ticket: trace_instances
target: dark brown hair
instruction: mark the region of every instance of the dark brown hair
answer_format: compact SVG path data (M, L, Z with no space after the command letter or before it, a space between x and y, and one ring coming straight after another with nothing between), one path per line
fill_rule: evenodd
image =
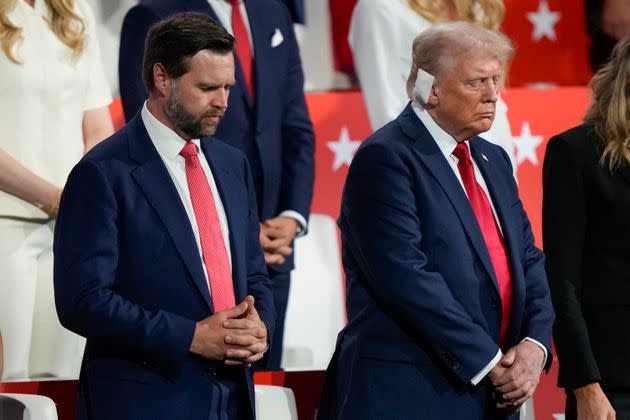
M158 63L163 65L168 75L176 80L189 70L189 59L201 50L208 50L221 54L229 54L234 50L235 40L225 29L208 16L200 13L187 12L174 15L151 26L148 32L145 44L145 50L143 62L143 77L146 89L150 92L154 86L153 69L154 65Z

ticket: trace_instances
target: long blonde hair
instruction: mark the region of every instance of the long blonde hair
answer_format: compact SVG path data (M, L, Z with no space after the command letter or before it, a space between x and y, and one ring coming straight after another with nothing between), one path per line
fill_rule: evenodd
M38 0L45 1L50 11L50 15L47 19L49 26L58 39L72 49L73 53L72 55L73 59L77 59L83 51L85 44L85 26L81 17L74 12L74 0ZM0 0L0 47L6 56L17 65L21 63L15 53L15 47L22 39L22 28L15 25L9 19L8 14L16 7L17 1L25 1L23 0Z
M502 0L451 0L456 15L456 19L479 25L487 29L497 30L502 22L505 12L505 7ZM436 23L440 20L441 12L445 6L444 4L445 0L407 0L410 7L417 13L424 17L432 23Z
M600 164L607 166L611 171L624 163L630 164L630 37L626 37L615 46L608 62L599 69L593 77L590 84L593 93L592 100L586 115L584 121L593 124L596 132L602 139L604 148L600 160Z

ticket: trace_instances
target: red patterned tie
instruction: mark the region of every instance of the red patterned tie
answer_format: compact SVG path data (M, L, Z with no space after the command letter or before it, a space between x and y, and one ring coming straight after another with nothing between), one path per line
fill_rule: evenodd
M468 147L466 142L458 143L452 154L458 158L458 168L469 200L480 226L491 260L497 279L502 305L502 320L499 339L499 344L503 343L509 322L511 311L511 304L512 296L510 267L503 238L494 215L488 198L481 186L476 181L473 164L470 158Z
M215 313L235 306L235 298L230 265L220 226L219 220L213 195L207 178L199 162L196 145L192 141L188 141L179 154L185 158L185 171L193 208L198 227L203 257L209 280L213 304Z
M253 61L249 37L245 23L240 11L239 0L227 0L232 6L231 22L233 34L237 41L236 48L238 57L245 79L252 103L253 104L255 100L255 95L253 73Z

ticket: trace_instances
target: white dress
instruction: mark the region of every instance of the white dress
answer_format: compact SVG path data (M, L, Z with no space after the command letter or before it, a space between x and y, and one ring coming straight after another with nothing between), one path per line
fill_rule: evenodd
M23 40L15 45L14 51L21 64L14 64L5 54L0 53L0 136L0 147L26 167L45 179L60 187L64 185L69 172L82 156L84 149L82 129L83 113L87 110L108 106L112 99L101 64L99 48L95 36L93 15L84 0L75 0L75 11L84 20L87 44L84 52L77 61L72 61L72 50L58 39L45 21L49 14L45 0L35 0L33 8L23 0L18 0L15 9L8 14L10 21L22 29ZM5 192L0 191L0 216L10 216L26 218L45 218L46 214L33 205Z
M359 0L353 10L348 39L353 54L354 66L360 82L365 100L372 129L376 130L397 117L409 100L406 91L406 84L412 62L412 42L417 35L431 26L430 22L410 8L406 0ZM503 147L511 158L514 167L514 152L509 122L507 116L507 106L500 97L497 103L495 119L490 130L480 136Z
M22 29L22 41L17 43L14 50L21 65L11 61L0 51L0 147L27 168L56 185L62 187L70 171L83 155L84 145L82 126L84 111L105 107L111 102L111 96L102 71L98 45L95 41L94 22L91 12L84 0L74 0L74 11L84 20L86 39L85 50L78 60L72 60L72 50L56 37L46 22L49 12L45 0L35 0L33 8L23 0L17 0L16 7L7 15L12 22ZM0 191L0 323L4 344L4 380L23 380L33 375L40 375L71 379L78 377L84 342L82 338L66 330L60 325L54 306L52 250L54 221L43 222L47 215L35 206L10 194Z

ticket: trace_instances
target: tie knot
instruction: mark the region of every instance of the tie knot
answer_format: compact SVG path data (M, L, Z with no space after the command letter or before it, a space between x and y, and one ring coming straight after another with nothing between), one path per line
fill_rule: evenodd
M468 146L466 142L459 142L456 147L452 153L460 162L464 163L468 163L470 160L470 156Z
M228 3L231 4L232 7L234 7L238 6L239 2L239 0L224 0Z
M197 146L191 141L187 141L183 148L182 149L179 154L186 160L188 160L193 157L197 157Z

